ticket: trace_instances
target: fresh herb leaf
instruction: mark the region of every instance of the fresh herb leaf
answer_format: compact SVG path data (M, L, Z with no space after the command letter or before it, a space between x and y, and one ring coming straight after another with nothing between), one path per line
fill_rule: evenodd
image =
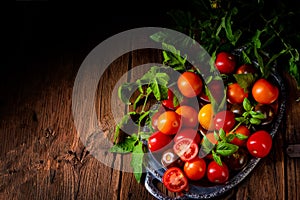
M123 83L118 89L118 96L122 101L122 102L126 104L130 104L130 98L132 94L137 88L137 84L133 82L134 83Z
M253 74L251 73L247 73L249 74L233 74L233 75L235 79L239 85L239 86L243 88L245 92L249 92L249 88L252 86L256 79L255 78Z
M239 147L236 145L224 142L218 142L217 146L216 147L216 153L222 156L229 156L236 152L237 151Z
M141 180L143 169L143 161L144 155L143 146L143 142L141 141L139 141L137 145L133 148L131 156L131 162L130 164L133 169L133 171L135 178L139 183Z
M221 159L221 157L216 153L214 152L216 151L212 151L212 156L214 160L218 165L222 166L223 165Z
M135 145L137 141L137 137L135 136L129 136L127 137L120 143L114 145L110 148L110 152L117 153L128 153L132 152L135 147Z

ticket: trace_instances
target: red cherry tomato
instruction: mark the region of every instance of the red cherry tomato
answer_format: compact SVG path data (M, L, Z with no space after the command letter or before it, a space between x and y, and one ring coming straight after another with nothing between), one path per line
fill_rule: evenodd
M181 125L181 119L180 115L179 115L174 111L170 111L170 110L162 113L158 118L157 126L158 130L165 134L169 135L173 135L176 134L179 129Z
M206 162L201 158L197 156L193 159L189 161L185 162L184 168L184 172L188 179L195 181L198 180L202 179L205 176L206 172Z
M196 129L188 128L186 128L181 130L175 135L174 140L175 144L176 143L183 138L187 138L191 139L197 144L199 144L201 139L199 134L198 134Z
M217 113L214 118L214 124L216 129L219 130L222 128L225 132L229 132L234 126L236 121L235 120L235 115L232 111L226 110L225 110Z
M255 82L252 88L252 95L254 99L258 102L262 104L270 104L274 102L278 99L279 93L279 88L274 85L267 80L263 78L261 78Z
M195 128L198 124L198 113L195 108L192 107L187 105L181 105L181 106L177 108L175 112L181 116L181 118L182 126L187 127Z
M221 166L216 162L214 160L210 162L207 167L207 177L210 182L219 184L224 183L229 179L229 170L225 162L222 162L222 166Z
M172 141L172 137L163 133L159 131L158 131L154 133L148 138L148 147L151 152L157 151L165 147Z
M249 129L245 126L244 125L240 125L234 132L235 134L239 134L249 137L249 136L251 133ZM242 140L237 138L236 136L230 143L234 144L238 146L244 146L246 144L247 140L247 139ZM227 136L229 133L228 131Z
M176 154L185 162L190 160L196 157L198 154L199 149L198 144L197 144L191 139L187 138L183 138L177 142L173 145L173 149Z
M250 154L255 157L261 158L266 157L269 153L271 149L272 145L272 138L270 134L266 131L264 130L260 130L258 131L257 131L251 135L250 136L247 141L247 148Z
M221 74L230 74L234 72L236 65L236 59L234 55L230 53L226 52L221 52L216 55L215 65L217 69L218 69Z
M188 189L188 180L187 178L181 169L177 167L172 167L168 169L167 169L163 175L162 180L162 181L164 185L169 191L174 192L181 192Z
M243 64L237 68L236 73L237 74L246 74L250 73L254 74L258 72L257 68L256 68L251 64Z
M242 104L244 99L244 98L248 98L248 92L244 92L246 91L237 83L231 83L233 84L229 84L227 88L227 99L229 103L234 104Z
M178 105L174 105L174 94L171 89L168 89L168 95L167 99L163 100L162 101L162 105L166 108L171 110L175 110L176 109L179 107L179 103Z
M202 78L201 80L200 76L192 72L187 71L187 72L182 73L179 77L177 81L177 85L179 90L184 96L189 98L194 97L195 97L201 93L203 85Z

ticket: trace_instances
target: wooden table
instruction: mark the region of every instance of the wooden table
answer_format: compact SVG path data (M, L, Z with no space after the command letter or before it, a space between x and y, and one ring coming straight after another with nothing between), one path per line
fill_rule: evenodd
M23 60L17 60L7 64L12 67L23 63L25 67L17 67L18 73L11 68L1 73L0 120L0 199L135 199L154 199L145 188L143 183L137 183L132 173L122 171L122 164L109 159L114 165L114 169L102 163L93 156L80 139L74 123L72 112L72 93L75 79L81 64L85 57L99 41L95 40L81 48L72 46L61 50L54 45L43 53L35 50L35 55L23 53ZM290 158L285 151L289 144L300 143L300 104L296 100L300 94L296 88L295 81L288 75L284 75L288 96L287 110L282 124L274 139L274 145L270 154L259 163L251 174L235 188L220 198L225 199L300 199L300 158ZM128 53L115 60L105 72L100 80L98 89L99 93L96 105L98 118L102 129L107 133L113 128L114 120L110 112L110 100L117 97L110 96L114 85L127 70L139 65L152 62L161 62L161 53L157 50L141 50ZM158 185L162 192L168 193L163 186ZM113 136L108 134L109 139ZM68 42L66 46L72 44Z

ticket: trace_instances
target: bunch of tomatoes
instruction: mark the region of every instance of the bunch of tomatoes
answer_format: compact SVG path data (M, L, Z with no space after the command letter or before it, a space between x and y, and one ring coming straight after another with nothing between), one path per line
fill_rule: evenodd
M227 103L226 108L215 113L212 104L205 91L205 84L202 77L197 72L189 71L184 71L178 77L176 86L168 89L168 98L161 101L161 108L151 117L152 125L154 131L148 140L148 150L157 156L166 170L163 176L163 183L170 192L178 192L187 191L189 183L194 183L200 185L213 185L226 183L233 174L244 168L251 157L263 158L269 154L272 146L272 138L265 126L271 123L277 111L279 92L278 87L269 80L261 77L255 79L250 88L246 89L241 87L237 81L225 82L224 92ZM251 64L238 64L237 59L233 54L226 52L221 52L216 55L215 65L221 74L230 76L233 74L255 74L259 73L257 68ZM232 137L229 143L239 147L232 155L225 156L221 154L221 161L217 162L211 152L202 153L201 149L203 149L204 137L213 145L221 145L222 141L216 136L221 131L226 134L226 138L231 134L237 134L241 137ZM245 111L243 105L245 98L250 99L252 103L253 107L249 108L249 114L262 113L264 117L259 118L260 124L256 126L253 124L235 120L243 116ZM178 90L183 97L179 104L174 104L174 90ZM217 99L223 95L215 94L215 98Z

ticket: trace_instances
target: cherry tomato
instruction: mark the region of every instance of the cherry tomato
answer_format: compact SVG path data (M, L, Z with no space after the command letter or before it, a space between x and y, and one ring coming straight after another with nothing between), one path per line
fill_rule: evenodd
M177 167L171 167L164 172L162 179L162 181L164 185L169 191L174 192L181 192L188 189L188 180L187 178L181 169Z
M191 139L187 138L183 138L177 142L173 145L173 149L176 154L185 162L190 160L196 157L198 154L199 149L198 144L197 144Z
M224 157L224 161L230 169L238 171L244 168L248 162L249 158L247 150L244 148L239 148L238 151L233 154L229 156Z
M252 88L252 95L255 100L259 103L264 104L270 104L274 102L278 99L279 94L279 90L278 87L277 87L267 80L263 78L259 78L254 84Z
M260 130L258 131L257 131L251 135L250 136L247 141L247 148L250 154L255 157L261 158L266 157L269 153L271 149L272 145L272 138L270 134L266 131L264 130Z
M168 145L172 140L172 137L163 133L159 131L158 131L154 133L148 138L148 146L149 150L153 152L161 149Z
M233 84L229 84L227 88L227 99L229 103L234 104L242 104L244 99L244 98L248 98L248 92L244 92L246 91L237 83L231 83Z
M242 125L241 125L233 132L236 134L240 134L248 137L249 136L251 132L250 131L246 126ZM247 140L247 139L242 140L237 138L238 137L234 137L234 138L230 143L234 144L238 146L244 146L246 144ZM228 131L227 136L229 133Z
M221 166L216 162L214 160L210 162L207 167L207 177L210 182L215 183L222 184L220 183L225 183L229 178L229 170L225 162L222 162L222 166Z
M216 68L218 69L221 74L230 74L234 72L236 65L236 59L234 55L230 53L226 52L219 52L216 57L215 64Z
M188 128L184 128L186 129L182 129L176 134L174 138L174 142L176 143L183 138L187 138L191 139L197 144L199 144L201 139L199 134L198 134L196 129Z
M173 135L177 133L177 132L180 128L181 124L181 119L180 115L179 115L174 111L170 111L170 110L162 113L158 118L157 126L158 130L165 134L169 135Z
M197 156L193 159L189 161L185 162L184 168L184 172L188 179L195 181L198 180L202 179L205 176L206 172L206 162L201 158Z
M259 104L261 103L257 104L254 108L254 111L260 113L264 114L265 118L266 119L262 119L261 125L266 125L270 124L273 120L275 116L275 112L272 106L268 104Z
M214 118L214 124L216 129L219 130L222 128L225 132L229 132L234 126L236 121L235 120L235 114L229 110L225 110L217 113Z
M202 78L201 80L200 76L192 72L186 71L187 72L183 72L179 77L177 81L177 85L179 90L184 96L189 98L194 97L195 97L201 93L203 85Z
M174 94L171 89L168 89L168 95L167 99L163 100L162 101L162 105L166 108L171 110L175 110L176 109L179 107L179 103L178 105L174 105Z
M224 98L226 94L225 87L224 89L224 84L223 80L213 80L207 84L207 87L213 97L217 103L221 103Z
M236 73L237 74L246 74L250 73L254 74L258 72L257 68L256 68L251 64L243 64L237 68Z
M154 114L153 115L151 118L151 123L152 127L156 132L158 129L157 125L158 123L158 117L163 113L161 112L157 111L159 112L157 112Z
M174 151L172 148L170 148L163 152L163 153L161 157L161 162L163 166L167 168L176 167L183 167L184 163Z
M198 113L195 108L192 107L187 105L181 105L181 106L177 108L175 112L181 116L181 125L185 127L189 127L193 128L197 126L198 124Z

